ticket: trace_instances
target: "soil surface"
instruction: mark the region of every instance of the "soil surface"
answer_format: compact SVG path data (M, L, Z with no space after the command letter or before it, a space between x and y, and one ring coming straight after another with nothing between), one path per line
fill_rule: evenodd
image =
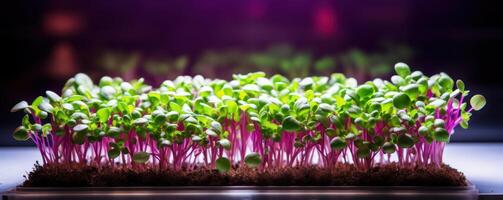
M221 173L217 171L204 168L173 170L142 167L128 168L100 166L101 167L76 164L55 164L42 166L36 165L33 171L28 174L22 186L29 187L85 187L89 186L96 187L125 186L215 186L238 185L269 186L467 186L466 177L460 172L446 165L439 167L432 166L422 167L405 167L393 164L377 166L369 170L359 169L350 164L341 164L331 168L323 168L311 166L275 169L264 171L243 167L236 167L228 173Z

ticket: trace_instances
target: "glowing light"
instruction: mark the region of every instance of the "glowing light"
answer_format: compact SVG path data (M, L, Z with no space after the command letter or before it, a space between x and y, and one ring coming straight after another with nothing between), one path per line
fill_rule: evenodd
M319 36L323 38L330 38L334 36L336 34L337 30L337 20L336 15L334 10L330 5L326 4L322 4L322 5L315 7L315 9L313 17L313 22L315 33Z

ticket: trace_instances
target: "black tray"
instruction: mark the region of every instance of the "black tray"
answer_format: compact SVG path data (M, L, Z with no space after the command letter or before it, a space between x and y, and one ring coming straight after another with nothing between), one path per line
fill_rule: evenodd
M287 200L308 199L399 199L403 200L414 199L426 200L429 199L454 199L459 200L478 199L478 190L473 185L458 187L436 187L414 186L204 186L182 187L69 187L65 188L61 187L57 188L41 187L19 187L3 194L3 200L18 199L91 199L95 200L104 199L159 199L168 200L172 199L185 200L191 199L212 200L245 199L283 199Z

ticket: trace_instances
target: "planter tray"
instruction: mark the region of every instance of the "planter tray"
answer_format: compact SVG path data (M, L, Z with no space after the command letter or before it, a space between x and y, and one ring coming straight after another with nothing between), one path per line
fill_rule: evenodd
M204 186L182 187L81 187L65 188L19 187L3 194L3 200L20 199L90 199L94 200L105 199L160 199L167 200L171 199L186 200L190 199L213 200L246 199L283 199L287 200L308 199L412 199L428 200L426 199L454 199L459 200L478 199L478 191L474 185L459 187L435 187L413 186Z

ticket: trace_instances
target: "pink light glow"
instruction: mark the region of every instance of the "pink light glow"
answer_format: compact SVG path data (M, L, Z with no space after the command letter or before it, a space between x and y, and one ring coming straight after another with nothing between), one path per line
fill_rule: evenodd
M80 31L82 27L82 18L77 13L70 11L53 11L45 15L44 23L44 27L45 31L51 34L59 36L65 36L72 35Z
M319 36L326 39L332 37L336 34L337 30L337 20L334 9L329 5L325 4L321 4L321 5L315 7L314 13L313 16L313 22L315 33Z
M246 8L246 12L248 16L255 19L259 19L265 16L267 10L267 6L265 2L262 0L249 0L247 3Z

